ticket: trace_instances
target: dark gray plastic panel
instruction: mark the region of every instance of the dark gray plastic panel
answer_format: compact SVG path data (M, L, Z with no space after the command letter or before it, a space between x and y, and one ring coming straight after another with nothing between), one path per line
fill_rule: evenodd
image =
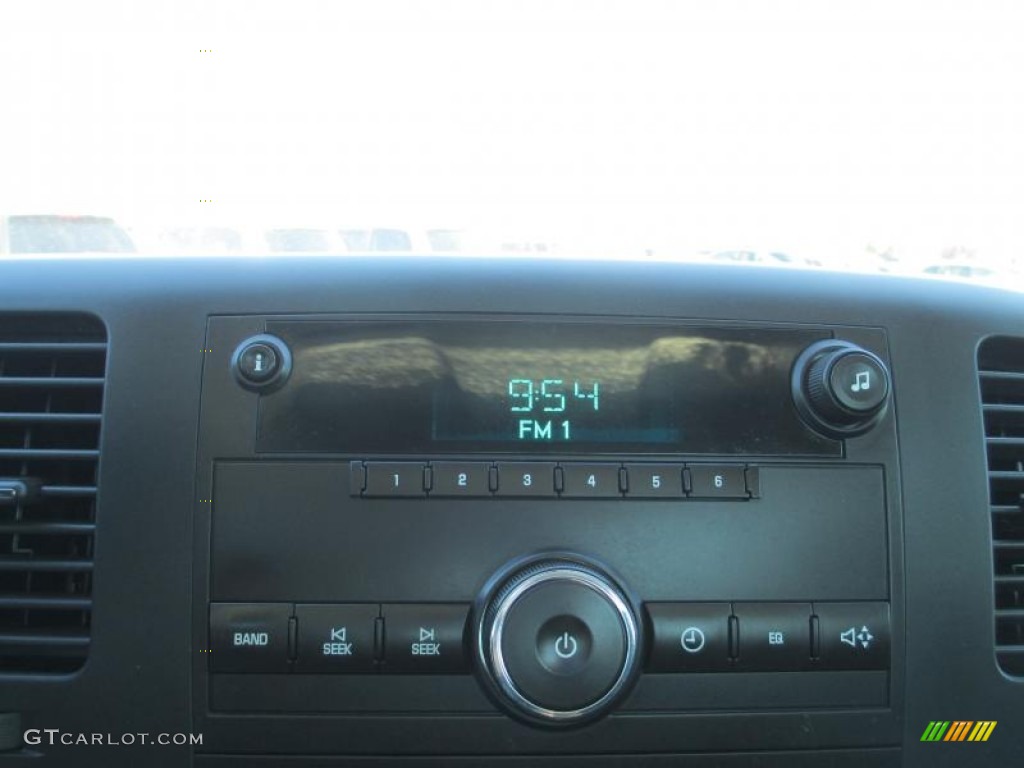
M570 764L599 764L594 752L617 754L603 762L639 764L620 744L627 731L659 754L648 764L813 765L999 766L1016 764L1024 750L1024 686L1001 675L993 657L991 534L975 360L976 344L989 334L1024 335L1024 302L1019 294L976 287L889 277L669 264L413 259L126 259L77 257L0 262L0 310L85 310L104 318L110 340L97 537L92 640L89 662L79 674L62 679L7 678L0 685L0 711L20 711L25 727L58 727L77 732L203 731L203 749L221 756L229 752L276 753L262 764L285 765L279 755L313 747L323 754L379 754L363 764L380 765L399 750L438 755L419 764L450 765L453 745L463 745L470 763L502 764L493 754L498 747L527 754L588 754ZM773 715L628 716L575 734L539 735L514 726L484 727L469 737L465 718L405 720L397 738L393 723L372 718L228 717L209 714L201 643L208 596L209 508L213 456L249 459L229 437L253 436L255 401L232 400L227 364L237 339L264 327L259 318L234 320L230 333L206 322L209 315L263 316L308 313L483 311L615 315L843 327L843 334L891 360L895 405L879 429L846 445L850 463L885 465L894 617L905 617L906 633L897 637L894 652L907 666L893 671L893 708L889 715L784 713ZM34 766L189 765L189 748L53 747L35 747ZM930 719L995 719L1000 723L985 745L919 742ZM833 744L864 745L866 740L903 748L778 752ZM199 446L200 385L206 370L202 431L223 436ZM293 764L312 766L338 762L324 756ZM197 764L232 763L228 757L202 758ZM873 327L887 330L881 345ZM898 420L900 461L895 463ZM25 762L3 757L0 764Z
M221 602L304 601L365 602L472 602L489 576L508 561L536 551L566 549L588 554L616 570L643 601L785 600L888 600L887 525L880 467L761 466L761 499L746 501L530 500L370 499L349 497L348 462L260 462L217 464L214 488L212 557L212 600Z

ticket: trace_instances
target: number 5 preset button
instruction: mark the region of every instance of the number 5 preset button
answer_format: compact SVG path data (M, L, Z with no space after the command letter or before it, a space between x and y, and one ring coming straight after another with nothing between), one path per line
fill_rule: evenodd
M683 464L626 464L628 482L627 495L631 497L644 498L674 498L678 499L684 496L682 481Z
M499 462L497 466L498 482L497 495L501 496L524 497L555 497L554 476L555 462Z
M365 462L366 475L363 497L417 497L426 495L424 480L425 464L412 462Z

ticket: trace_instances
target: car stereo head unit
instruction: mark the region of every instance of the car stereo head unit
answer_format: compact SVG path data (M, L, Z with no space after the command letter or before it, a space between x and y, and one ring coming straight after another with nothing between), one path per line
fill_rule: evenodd
M197 516L196 640L211 651L196 662L195 695L224 749L246 751L247 716L307 718L322 744L372 753L400 730L409 753L430 753L436 731L472 732L467 751L648 751L648 718L674 718L661 751L724 749L757 718L776 717L751 748L827 746L857 718L873 725L856 736L865 744L892 743L900 724L886 714L901 694L898 475L885 338L880 329L695 323L667 319L404 314L387 316L211 317L206 348L229 351L230 364L209 364L204 371ZM279 751L301 753L306 747L278 728ZM558 743L543 740L543 728L569 728Z

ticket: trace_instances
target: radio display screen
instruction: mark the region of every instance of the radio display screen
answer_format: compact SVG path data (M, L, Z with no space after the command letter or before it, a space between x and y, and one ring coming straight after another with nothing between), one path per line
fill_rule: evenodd
M290 378L281 390L261 397L257 449L262 452L325 452L351 454L675 454L838 455L840 443L819 436L802 423L790 399L790 368L803 347L828 335L821 331L699 327L633 321L449 319L414 320L286 321L268 323L267 330L289 344L294 362Z

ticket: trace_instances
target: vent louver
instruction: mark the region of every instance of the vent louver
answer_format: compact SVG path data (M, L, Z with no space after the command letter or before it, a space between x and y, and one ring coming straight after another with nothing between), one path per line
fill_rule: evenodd
M1008 674L1024 677L1024 338L995 337L986 340L979 349L979 372L987 451L994 562L996 654L1000 667Z
M73 314L0 314L0 673L70 672L82 666L88 652L90 633L92 565L98 457L106 357L106 332L101 322L92 316Z

